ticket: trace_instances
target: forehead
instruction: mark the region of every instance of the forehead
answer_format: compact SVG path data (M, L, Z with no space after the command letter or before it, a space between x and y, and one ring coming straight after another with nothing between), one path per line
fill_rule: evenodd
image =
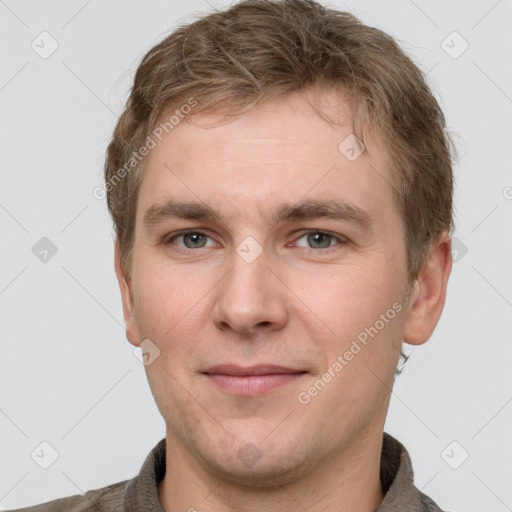
M238 214L253 211L255 206L274 209L285 203L289 204L304 199L326 199L341 200L361 209L375 210L392 207L392 188L387 155L377 136L369 130L365 132L365 151L357 158L358 147L354 146L355 138L350 104L332 96L326 96L321 107L323 112L336 117L337 124L330 124L300 95L291 95L275 100L228 120L212 114L198 114L174 127L150 152L139 194L138 216L154 205L163 205L170 196L206 203L218 210L238 210Z

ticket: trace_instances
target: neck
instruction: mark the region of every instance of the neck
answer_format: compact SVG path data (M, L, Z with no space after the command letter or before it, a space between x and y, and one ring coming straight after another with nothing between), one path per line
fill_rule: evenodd
M294 512L298 510L306 510L310 512L318 512L326 510L368 512L376 512L384 497L380 481L380 457L382 446L382 431L377 431L353 441L322 460L317 461L297 478L272 487L260 487L244 485L232 480L229 475L221 475L205 468L205 465L188 453L174 435L167 431L166 452L166 473L158 488L160 503L165 512L187 511L192 512L257 512L264 510L271 512Z

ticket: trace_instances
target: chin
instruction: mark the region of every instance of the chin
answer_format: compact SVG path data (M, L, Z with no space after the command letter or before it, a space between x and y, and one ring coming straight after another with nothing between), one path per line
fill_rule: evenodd
M289 483L294 482L308 473L313 465L311 460L306 460L302 461L292 460L284 454L282 461L277 460L274 453L274 460L268 460L264 461L263 457L258 462L251 466L238 462L230 465L224 462L219 465L218 461L214 461L215 473L223 479L239 486L244 486L254 488L264 488L268 489L281 487Z
M235 442L232 437L226 446L219 446L212 450L212 443L208 445L207 449L201 452L201 456L204 462L216 476L236 484L251 487L271 488L285 485L307 474L315 463L312 449L308 450L306 446L298 441L290 442L291 437L283 438L276 438L269 442L268 430L260 437L253 436L252 439L260 439L257 441Z

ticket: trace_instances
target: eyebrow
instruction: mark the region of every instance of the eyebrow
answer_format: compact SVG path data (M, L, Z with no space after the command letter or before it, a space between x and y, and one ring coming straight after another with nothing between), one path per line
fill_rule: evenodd
M367 211L348 202L337 200L302 200L295 204L283 204L273 210L270 215L270 219L275 223L290 221L303 221L324 218L350 222L368 230L374 225L374 219ZM154 204L145 211L142 224L147 228L153 227L171 218L178 218L188 220L221 220L220 214L213 208L201 202L186 202L174 199L170 199L162 204Z

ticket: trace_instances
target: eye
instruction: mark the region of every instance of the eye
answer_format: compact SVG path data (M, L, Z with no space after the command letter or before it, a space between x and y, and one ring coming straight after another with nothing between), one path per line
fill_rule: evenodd
M296 242L297 246L305 247L311 249L327 249L331 248L336 245L337 241L339 243L337 245L344 245L348 243L348 241L345 237L341 236L337 236L321 231L310 231L299 238ZM306 245L302 245L298 242L303 239L306 239Z
M334 235L323 231L311 230L296 240L295 245L309 249L317 249L326 251L333 248L337 245L346 245L349 240L340 235ZM182 249L198 249L215 246L216 244L207 234L200 231L185 231L180 233L175 234L164 242L165 245L175 245ZM306 241L301 243L301 239Z
M210 237L204 233L197 231L187 231L173 236L165 242L166 245L173 244L185 249L194 249L206 247L207 241ZM178 243L175 241L182 241L182 243ZM215 245L212 240L212 244L209 246Z

